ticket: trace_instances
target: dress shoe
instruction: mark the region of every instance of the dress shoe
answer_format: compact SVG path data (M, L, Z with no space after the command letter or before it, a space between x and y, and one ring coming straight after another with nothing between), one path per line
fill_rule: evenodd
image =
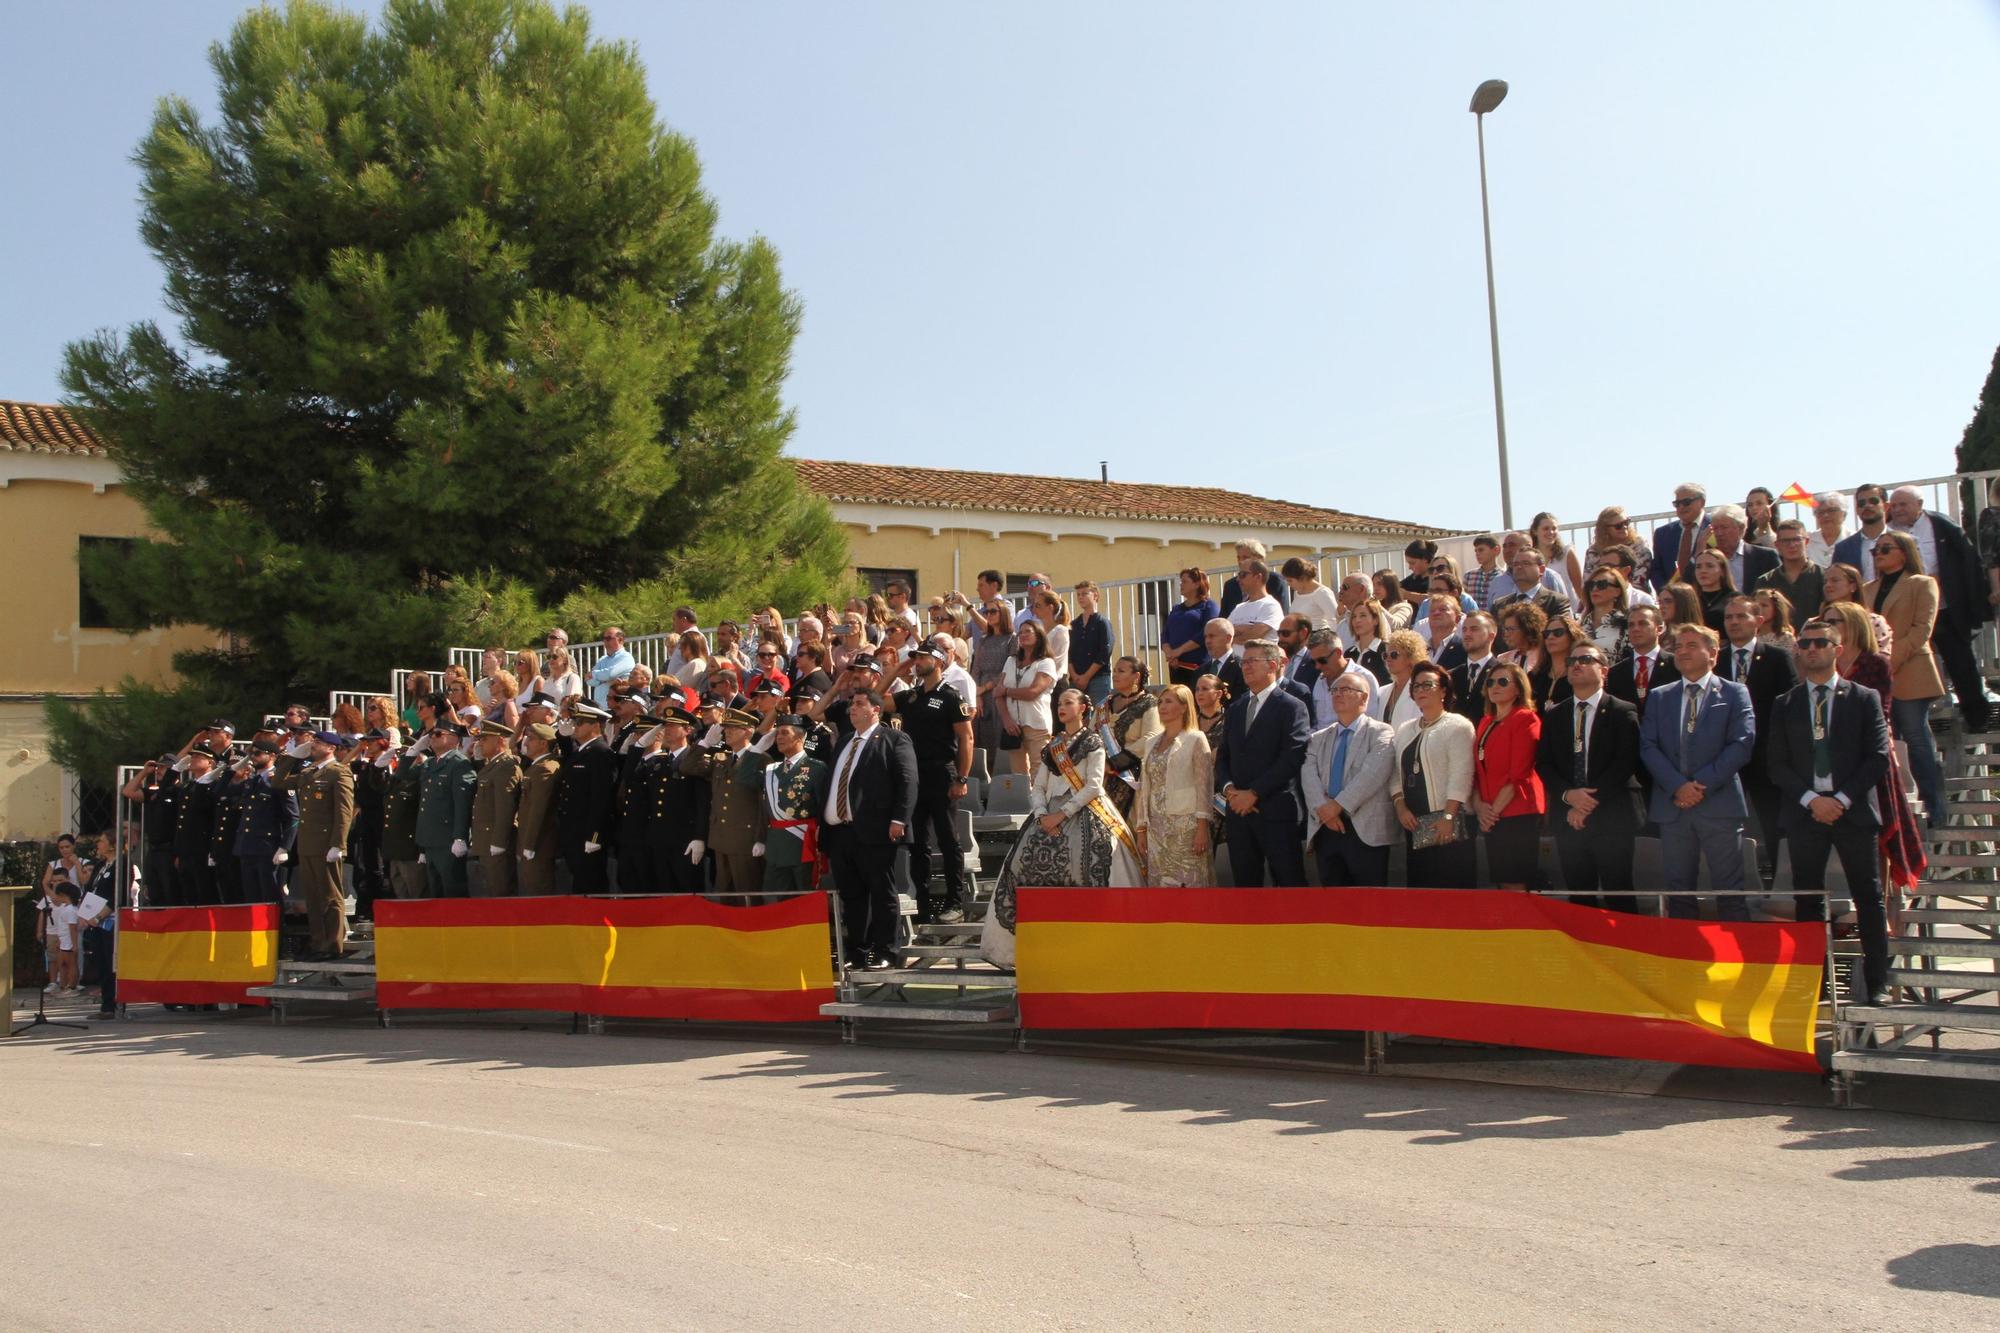
M1881 1006L1893 1003L1892 991L1887 987L1876 987L1869 990L1867 994L1867 1003L1872 1006Z
M871 972L892 970L893 964L887 956L880 954L871 954L863 969Z
M937 924L959 924L965 920L965 912L959 907L953 904L938 912L934 919Z

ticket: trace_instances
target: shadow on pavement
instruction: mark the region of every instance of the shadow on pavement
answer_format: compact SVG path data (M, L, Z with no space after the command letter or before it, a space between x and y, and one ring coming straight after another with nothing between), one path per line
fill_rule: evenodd
M2000 1246L1958 1243L1930 1246L1891 1260L1885 1265L1892 1286L1906 1289L1957 1293L2000 1299Z

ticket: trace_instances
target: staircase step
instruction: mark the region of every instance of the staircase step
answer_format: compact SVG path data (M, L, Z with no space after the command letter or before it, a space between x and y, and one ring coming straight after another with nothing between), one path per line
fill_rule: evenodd
M1971 926L2000 926L2000 909L1980 908L1904 908L1900 915L1904 922L1943 923Z
M1832 1056L1833 1068L1841 1071L2000 1081L2000 1059L1955 1053L1927 1052L1835 1051Z
M1947 803L1947 814L1954 816L2000 816L2000 801L1965 800ZM1978 787L1990 787L1994 785L1983 780L1978 780ZM1971 790L1976 788L1969 786L1962 790Z
M1892 968L1888 972L1889 984L1908 988L1940 990L1962 990L2000 992L2000 973L1988 972L1984 973L1920 968Z
M1013 1005L985 1006L920 1005L888 1002L832 1002L820 1006L822 1016L838 1018L976 1024L1014 1024L1017 1016Z
M1927 828L1923 831L1925 841L1933 845L1950 844L1992 844L2000 839L2000 828L1963 825L1947 825ZM1992 858L1989 853L1986 858L1990 863Z
M1945 867L1977 869L1993 869L2000 868L2000 858L1993 855L1961 854L1932 854L1927 857L1930 867L1941 868Z
M248 988L246 995L269 999L290 1001L303 1000L336 1002L373 1001L375 997L374 986L359 987L314 986L296 983L286 983L271 986Z
M376 963L371 959L334 962L315 962L283 961L278 964L279 976L314 974L366 975L372 978L376 972Z
M893 969L881 971L851 972L848 977L849 984L855 986L894 985L924 985L948 987L975 987L1013 991L1016 981L1013 973L953 968Z
M2000 1006L1963 1004L1909 1004L1861 1005L1843 1006L1839 1012L1839 1021L1988 1030L2000 1030Z
M981 956L978 944L963 944L947 944L913 945L903 947L898 952L906 957L922 958L976 960ZM2000 913L1995 913L1995 917L2000 917Z
M2000 940L1967 938L1892 936L1889 941L1890 956L1917 956L1973 958L2000 958Z
M940 923L936 922L914 923L911 932L916 936L944 936L977 939L983 935L984 927L983 921L968 920L960 923Z

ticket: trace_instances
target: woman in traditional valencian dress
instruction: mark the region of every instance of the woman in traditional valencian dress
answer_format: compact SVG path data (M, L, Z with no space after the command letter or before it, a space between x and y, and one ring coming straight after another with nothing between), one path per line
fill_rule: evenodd
M1093 711L1084 690L1067 686L1059 691L1055 711L1058 730L1037 756L1031 776L1030 815L1002 868L981 938L981 956L1001 967L1014 964L1016 887L1140 887L1145 883L1132 833L1105 796L1106 756L1103 740L1088 728Z

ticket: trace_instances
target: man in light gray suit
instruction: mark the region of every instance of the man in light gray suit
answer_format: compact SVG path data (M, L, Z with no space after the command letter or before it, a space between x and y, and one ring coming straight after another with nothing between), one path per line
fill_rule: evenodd
M1322 887L1386 885L1390 846L1398 831L1390 797L1390 783L1394 768L1394 730L1387 724L1363 715L1369 695L1368 684L1356 670L1338 677L1330 689L1335 722L1311 736L1299 778L1311 816L1306 840L1314 855Z

